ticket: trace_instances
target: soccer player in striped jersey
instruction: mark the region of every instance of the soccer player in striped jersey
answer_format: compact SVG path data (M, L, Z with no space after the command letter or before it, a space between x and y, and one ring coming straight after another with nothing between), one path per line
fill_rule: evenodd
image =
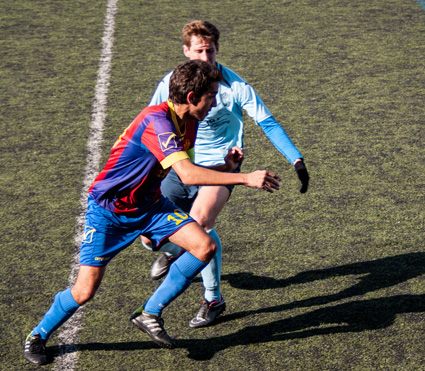
M171 167L186 184L239 184L271 192L279 187L280 178L275 174L264 169L245 174L217 172L194 165L190 159L198 124L216 104L216 96L218 89L219 71L209 63L198 61L188 61L178 66L171 75L169 101L144 109L125 130L113 146L107 163L90 186L83 241L80 248L80 266L76 281L73 286L57 293L51 306L37 326L29 334L25 343L24 357L32 363L43 364L49 361L45 345L51 334L73 315L78 308L93 298L101 282L108 263L120 252L131 244L141 235L149 237L154 251L169 239L186 250L170 269L168 275L152 296L132 314L131 321L141 330L149 335L154 342L163 347L173 348L173 340L166 332L160 313L189 286L191 281L209 262L216 250L214 241L195 220L160 193L160 183ZM229 155L225 160L229 169L236 168L237 162Z

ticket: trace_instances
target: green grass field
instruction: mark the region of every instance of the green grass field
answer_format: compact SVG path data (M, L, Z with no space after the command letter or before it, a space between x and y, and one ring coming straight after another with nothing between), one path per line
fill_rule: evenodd
M222 32L218 60L236 71L253 85L303 153L312 179L309 193L300 195L295 173L252 122L247 119L245 171L270 167L284 178L281 191L271 194L238 187L216 224L224 245L223 290L229 309L214 327L192 330L187 325L201 298L200 282L196 282L163 313L169 333L178 337L178 347L174 351L159 349L129 323L128 316L156 288L147 275L154 256L135 243L112 262L96 298L86 306L77 343L59 346L56 334L49 343L53 352L78 351L77 370L425 370L425 250L424 233L425 201L425 7L421 1L406 0L346 1L280 1L236 0L184 2L119 0L102 156L104 162L112 143L147 102L163 74L183 60L179 35L181 27L192 18L210 19ZM47 309L55 292L67 286L74 249L74 237L87 155L87 144L101 47L106 1L0 0L0 184L1 288L0 370L32 370L22 355L22 341ZM43 368L54 369L54 363Z

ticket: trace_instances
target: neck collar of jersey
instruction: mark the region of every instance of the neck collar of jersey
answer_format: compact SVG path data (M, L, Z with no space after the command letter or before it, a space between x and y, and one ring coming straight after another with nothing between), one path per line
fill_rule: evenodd
M173 102L170 100L167 101L170 111L171 117L176 129L177 133L179 137L183 137L185 134L186 130L186 126L185 122L182 121L184 120L179 120L175 111L175 108ZM180 127L179 121L181 121L181 125Z

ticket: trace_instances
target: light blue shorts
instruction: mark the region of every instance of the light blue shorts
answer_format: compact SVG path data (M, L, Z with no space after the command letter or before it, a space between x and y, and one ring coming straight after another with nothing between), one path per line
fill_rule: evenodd
M80 264L91 266L106 266L112 258L135 241L140 235L144 235L152 241L153 251L157 250L166 239L182 227L187 224L195 221L186 213L177 208L171 201L163 197L151 207L148 212L130 216L121 214L114 213L98 205L93 198L89 197L85 223L83 240L80 249Z

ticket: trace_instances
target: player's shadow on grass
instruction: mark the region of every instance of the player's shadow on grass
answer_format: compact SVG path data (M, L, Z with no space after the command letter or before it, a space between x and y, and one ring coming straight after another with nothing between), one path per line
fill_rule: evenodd
M287 286L307 283L342 276L355 275L359 276L357 283L343 290L333 294L317 296L306 299L283 304L276 307L265 308L257 310L243 311L231 314L223 318L222 321L228 321L244 317L251 314L282 311L300 307L307 307L326 304L355 296L363 295L369 292L396 285L421 275L425 273L425 253L420 252L418 253L410 253L369 261L350 264L329 268L302 272L292 277L281 279L277 279L270 277L257 276L251 273L247 272L223 275L223 280L227 280L231 286L241 289L250 290L256 290L282 288Z
M393 324L397 314L425 312L425 294L420 295L401 295L346 303L318 309L299 315L282 319L261 325L246 327L228 335L212 337L205 339L184 339L176 341L176 348L187 349L189 358L196 360L209 360L217 353L228 348L237 346L305 338L315 336L339 333L358 332L385 328ZM158 347L150 341L111 343L102 343L98 342L49 347L49 351L55 356L76 351L142 351Z
M286 318L262 325L247 327L228 335L205 339L182 340L178 342L179 346L189 349L189 358L199 360L209 360L218 352L228 348L236 346L304 338L315 336L339 333L358 332L385 328L393 324L397 314L425 312L425 294L423 295L403 295L360 301L355 301L319 309L293 317Z
M190 358L197 360L206 360L212 358L219 351L235 346L303 338L334 333L357 332L368 330L385 328L393 323L398 313L425 312L425 294L420 295L403 295L360 301L354 301L318 309L297 316L286 318L262 325L247 327L231 334L204 339L177 340L177 347L188 349ZM324 269L307 271L286 279L279 279L258 276L248 273L229 274L223 277L234 287L249 290L274 289L347 275L359 275L358 283L335 294L318 296L303 300L229 314L219 318L220 323L231 321L254 314L283 312L290 309L327 304L395 285L425 273L425 253L411 253L365 262L357 263ZM150 341L135 342L73 344L49 347L49 351L56 355L78 351L91 351L102 350L121 351L144 350L158 347Z

